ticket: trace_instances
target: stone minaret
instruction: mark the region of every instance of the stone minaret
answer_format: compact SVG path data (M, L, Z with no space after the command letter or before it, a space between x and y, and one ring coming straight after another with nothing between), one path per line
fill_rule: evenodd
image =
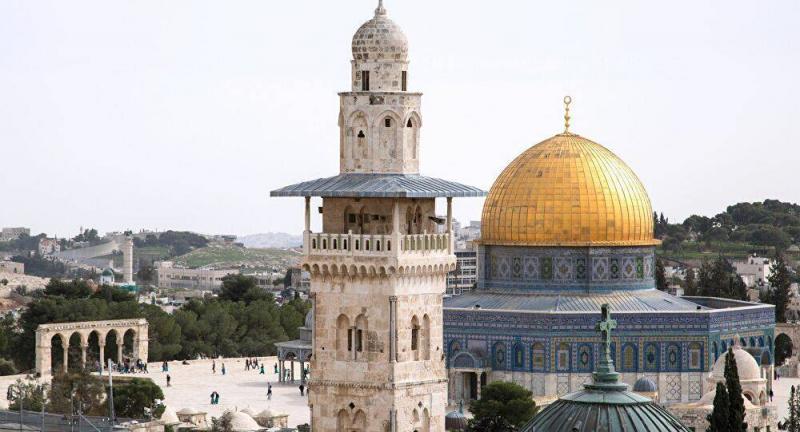
M455 268L453 249L451 197L484 196L483 190L452 182L419 175L420 93L408 92L408 42L399 27L389 19L381 1L373 18L360 27L353 38L352 91L340 93L340 175L290 186L270 192L272 196L305 196L304 269L310 273L314 321L310 363L309 400L313 431L443 432L447 393L442 317L442 297L445 291L447 273ZM322 197L322 233L311 231L311 197ZM447 198L447 218L437 218L435 198Z
M352 91L340 93L340 173L419 173L419 132L421 125L420 109L421 93L408 92L408 42L401 29L387 17L387 13L381 2L375 12L375 17L361 26L352 38Z
M123 283L128 284L133 284L133 237L127 234L123 243Z

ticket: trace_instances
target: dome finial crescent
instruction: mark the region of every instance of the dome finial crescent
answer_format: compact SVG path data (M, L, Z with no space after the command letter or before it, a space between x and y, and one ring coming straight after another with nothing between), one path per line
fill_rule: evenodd
M378 5L379 6L375 9L375 13L376 17L378 16L382 16L386 15L386 10L383 5L383 0L379 0Z
M564 132L565 134L569 134L570 121L571 118L569 114L570 109L569 106L570 105L572 101L571 97L567 95L567 96L564 97L563 102L565 106L565 113L564 117L565 121L565 128Z

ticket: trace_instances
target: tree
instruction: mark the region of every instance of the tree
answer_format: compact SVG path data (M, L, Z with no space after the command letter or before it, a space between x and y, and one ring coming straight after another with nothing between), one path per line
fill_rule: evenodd
M20 403L23 410L34 411L40 411L44 404L45 387L37 382L29 375L25 380L17 379L15 383L10 386L7 396L11 396L9 399L9 409L13 411L20 410Z
M709 424L708 432L725 432L729 430L729 413L730 403L728 394L725 385L719 381L716 385L716 393L713 402L713 410L706 418Z
M519 429L508 421L508 420L501 416L488 416L490 417L474 418L469 421L466 431L469 432L515 432Z
M786 359L791 357L793 350L793 345L791 339L785 334L779 334L775 339L774 343L775 345L775 365L778 366L782 365Z
M782 323L786 322L786 311L792 295L790 288L792 282L788 267L782 254L778 254L771 268L771 274L768 278L770 288L768 298L768 303L775 305L776 322Z
M789 417L784 420L784 430L791 432L800 432L800 389L796 389L794 385L791 386L790 395L788 401L788 409Z
M684 295L689 296L697 296L698 294L697 285L695 277L695 270L691 268L686 268L686 275L684 281L685 286L684 291Z
M732 347L730 347L726 355L724 372L725 382L729 398L729 411L728 415L729 423L729 427L726 431L735 432L747 432L747 424L745 421L745 411L741 385L739 380L738 369Z
M476 422L480 422L487 418L501 417L516 427L521 427L533 417L538 409L532 399L532 392L512 382L494 381L483 388L480 400L472 402L470 410L474 416Z
M56 279L51 279L46 286L44 292L48 296L57 296L69 299L80 299L87 298L93 294L92 290L88 285L86 281L81 280L63 281Z
M219 297L222 300L227 300L235 302L244 301L247 305L253 301L266 299L272 296L264 290L258 287L255 278L239 274L224 276Z
M83 370L72 373L60 373L54 376L52 382L52 387L49 393L47 411L70 415L76 410L88 415L104 415L106 392L99 377Z
M154 282L155 278L155 271L152 265L146 264L140 267L136 274L137 280L143 283L148 284Z
M226 410L220 417L216 418L212 418L212 432L233 432L232 418L233 416L232 412Z
M656 288L662 291L666 291L667 287L667 281L666 277L665 268L661 259L657 259L656 262L655 274Z
M165 398L161 388L149 379L132 378L129 382L114 387L114 405L115 411L117 416L136 419L153 418L159 418L166 407L161 402Z

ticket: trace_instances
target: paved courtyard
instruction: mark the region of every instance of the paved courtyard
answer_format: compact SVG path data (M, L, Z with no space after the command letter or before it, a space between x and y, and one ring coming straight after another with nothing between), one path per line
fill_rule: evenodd
M777 408L777 419L781 422L788 417L788 402L791 386L793 385L797 388L800 384L800 378L789 378L781 377L773 383L774 403Z
M256 413L268 408L273 411L288 414L289 426L308 423L310 418L306 397L301 397L298 386L300 374L299 362L295 364L295 376L297 380L295 384L278 384L278 375L274 373L274 365L278 360L274 357L262 358L265 364L265 375L261 375L255 370L245 371L245 359L216 359L217 371L214 375L211 370L212 360L192 360L189 365L182 365L180 361L169 362L170 387L166 386L166 373L161 373L161 363L149 363L148 368L150 373L146 375L125 375L129 376L147 376L160 386L164 392L167 406L177 411L186 407L207 412L212 417L219 416L226 410L241 410L248 408ZM20 376L0 377L0 389L4 390ZM213 390L220 394L219 405L210 405L210 395ZM267 382L272 383L273 394L271 402L266 399ZM221 374L222 362L226 367L226 376Z

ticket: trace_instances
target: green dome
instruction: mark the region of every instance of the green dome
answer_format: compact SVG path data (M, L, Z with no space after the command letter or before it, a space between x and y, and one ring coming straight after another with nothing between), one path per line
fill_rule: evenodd
M615 370L610 356L611 332L616 326L616 321L612 320L608 304L603 304L602 309L602 319L597 325L597 330L601 332L603 340L601 358L591 384L585 384L583 390L563 396L557 401L549 405L520 430L524 432L623 432L627 431L648 432L690 432L691 430L665 409L646 397L628 391L627 385L619 382L619 375Z

